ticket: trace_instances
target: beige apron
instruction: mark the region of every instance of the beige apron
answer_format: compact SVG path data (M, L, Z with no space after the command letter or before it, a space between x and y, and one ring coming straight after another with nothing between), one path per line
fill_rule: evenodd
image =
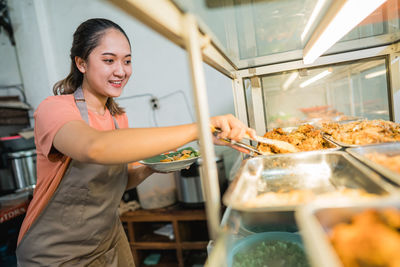
M67 170L52 198L21 240L16 252L19 267L44 266L117 266L122 267L134 266L133 260L129 244L119 218L118 207L127 184L127 164L113 165L87 164L72 160ZM87 108L83 96L82 88L78 88L74 94L76 103L83 119L89 124ZM118 125L113 116L116 129Z

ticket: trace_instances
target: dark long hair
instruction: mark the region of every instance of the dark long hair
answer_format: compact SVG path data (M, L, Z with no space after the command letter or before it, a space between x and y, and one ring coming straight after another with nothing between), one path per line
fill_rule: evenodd
M124 34L130 46L129 38L121 27L115 23L109 20L101 18L93 18L95 19L90 19L80 24L74 33L72 45L70 52L71 65L70 72L66 78L55 83L53 90L54 95L58 95L73 94L78 87L82 85L83 79L83 74L80 72L75 63L75 57L79 57L86 61L91 52L99 45L99 40L103 37L107 30L112 28L117 30ZM111 114L124 114L124 109L119 106L111 97L109 97L106 104Z

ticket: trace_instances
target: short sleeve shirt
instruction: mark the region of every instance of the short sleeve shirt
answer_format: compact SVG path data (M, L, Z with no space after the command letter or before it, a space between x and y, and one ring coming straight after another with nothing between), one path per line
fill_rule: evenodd
M56 190L70 162L70 158L57 152L53 147L53 141L55 136L62 126L71 121L79 120L83 121L74 99L74 94L68 95L50 96L41 102L34 114L35 123L34 132L37 156L37 181L32 200L30 204L25 218L20 230L18 243L46 205ZM105 115L101 115L88 111L89 122L90 126L98 130L110 130L115 129L113 118L107 108ZM128 128L128 120L125 113L121 115L115 115L119 128Z

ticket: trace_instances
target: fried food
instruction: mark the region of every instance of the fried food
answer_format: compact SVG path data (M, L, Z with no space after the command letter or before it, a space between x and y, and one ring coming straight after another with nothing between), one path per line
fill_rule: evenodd
M365 157L366 157L374 162L375 162L384 166L395 172L400 173L400 155L392 156L388 156L384 154L375 152L376 153L370 153L365 155Z
M298 127L296 131L290 132L286 132L281 128L277 128L270 131L265 134L264 137L283 141L287 142L295 146L298 151L309 151L323 149L331 148L334 146L322 138L321 131L316 129L310 124L305 124ZM270 153L274 154L287 153L287 151L281 150L277 147L262 143L260 143L257 148L264 153Z
M327 123L322 123L322 131L328 135L330 135L333 139L347 144L358 145L363 145L376 143L391 142L400 141L400 124L389 121L381 120L364 120L362 121L357 121L344 124L340 124L335 122Z
M268 192L258 195L257 197L253 198L246 202L244 206L249 207L260 207L277 206L296 205L306 203L314 199L314 193L310 190L292 190L287 192Z
M165 158L160 160L160 162L171 162L176 161L183 160L191 158L196 157L199 155L198 152L191 150L187 149L185 149L179 152L173 152L165 155Z
M288 191L269 192L263 193L245 202L243 206L255 208L256 207L283 206L289 206L296 205L305 204L311 201L318 200L357 200L369 198L373 198L378 197L378 195L369 193L362 189L341 188L334 191L323 193L316 194L312 190L308 189L295 189Z
M388 267L400 267L400 211L392 208L380 211L373 209L366 210L359 214L355 215L352 219L351 223L341 223L334 226L330 236L330 240L338 255L342 262L344 267L367 267L371 266Z

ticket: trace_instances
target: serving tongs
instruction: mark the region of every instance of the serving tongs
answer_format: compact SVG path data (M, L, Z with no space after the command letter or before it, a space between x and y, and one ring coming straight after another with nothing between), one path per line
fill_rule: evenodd
M266 154L260 151L256 148L252 146L242 142L237 141L227 138L222 138L218 136L222 131L219 129L212 126L211 125L212 132L214 136L220 140L225 141L223 142L229 143L236 146L243 148L249 151L250 156L254 156L263 155Z
M263 143L274 146L279 149L285 151L293 153L298 152L299 152L297 148L291 144L287 142L279 140L271 139L259 136L256 136L253 138L246 134L244 138L250 141L255 141L259 143ZM227 138L222 138L218 137L219 133L222 133L221 129L211 126L211 129L213 133L213 135L222 140L233 145L235 145L241 147L250 151L250 155L252 156L257 155L265 155L270 153L265 153L254 147L250 145Z
M299 150L293 145L287 142L279 140L266 138L264 137L259 136L255 136L254 138L249 137L251 136L246 135L244 138L249 140L259 142L257 143L262 143L270 145L275 147L281 150L286 151L292 153L299 152Z

